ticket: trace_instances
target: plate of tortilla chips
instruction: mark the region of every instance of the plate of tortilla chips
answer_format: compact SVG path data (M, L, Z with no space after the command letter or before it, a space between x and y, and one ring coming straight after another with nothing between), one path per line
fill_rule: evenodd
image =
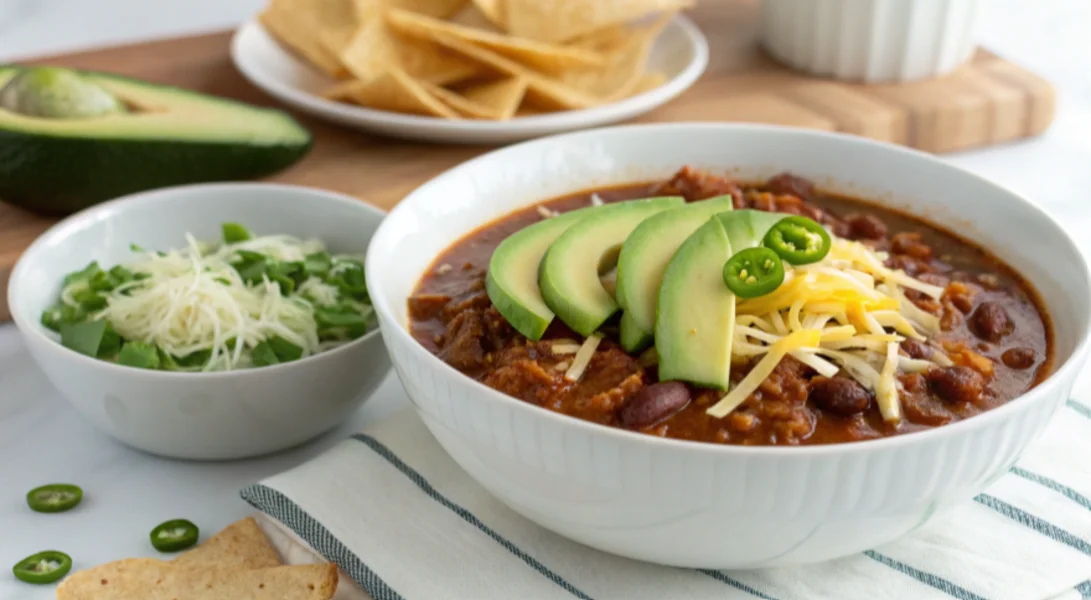
M505 143L569 130L597 126L629 119L654 109L682 93L700 77L708 62L708 43L695 25L679 13L695 2L687 0L270 0L261 15L240 27L232 43L232 60L247 79L274 97L298 110L347 126L392 137L450 143Z

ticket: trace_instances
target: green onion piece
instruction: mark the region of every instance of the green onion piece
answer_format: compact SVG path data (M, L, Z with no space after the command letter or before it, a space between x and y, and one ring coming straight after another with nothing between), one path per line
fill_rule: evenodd
M323 276L327 274L331 267L331 256L326 252L316 252L306 256L303 264L305 272L309 275L319 276Z
M131 242L129 247L131 252L138 253L142 253L147 251L140 245Z
M118 333L113 328L111 323L107 322L107 324L99 347L97 357L109 359L117 355L121 348L124 341Z
M97 273L101 271L97 261L91 261L84 269L70 273L64 277L63 284L66 286L79 281L85 281L89 280Z
M276 356L279 362L289 362L299 360L303 354L303 348L279 336L274 336L265 342L272 350Z
M72 298L87 312L97 311L106 307L107 303L106 297L100 294L93 289L89 287L72 293Z
M276 282L279 286L280 292L282 296L290 295L295 289L296 285L295 281L289 277L284 275L277 274L269 277L271 281Z
M333 327L347 327L355 325L366 326L366 321L363 315L356 312L350 312L343 309L339 310L328 308L319 308L315 310L315 317L316 321L320 326Z
M199 350L182 357L176 357L175 360L178 366L186 368L199 367L205 366L209 361L211 357L211 350L207 349Z
M248 241L254 237L247 228L237 223L223 223L222 228L223 238L225 243L230 244Z
M277 364L280 362L275 352L269 343L266 341L258 344L251 349L251 357L252 363L256 366L268 366Z
M109 291L118 285L119 281L113 276L111 272L103 271L99 271L92 276L88 281L89 289L95 291Z
M150 369L158 369L160 364L160 359L158 349L153 345L137 341L131 341L125 343L119 352L117 362L122 365L139 368Z
M263 263L269 259L268 255L248 250L240 249L235 251L235 256L244 263L259 262Z
M108 322L104 320L94 320L76 323L62 323L60 329L62 345L75 351L93 357L97 356L105 334Z
M267 271L268 265L264 262L255 262L247 264L241 268L236 267L236 269L242 279L249 284L254 284L262 282Z
M159 360L160 369L168 371L175 371L179 370L179 366L174 357L167 352L160 348L157 349Z

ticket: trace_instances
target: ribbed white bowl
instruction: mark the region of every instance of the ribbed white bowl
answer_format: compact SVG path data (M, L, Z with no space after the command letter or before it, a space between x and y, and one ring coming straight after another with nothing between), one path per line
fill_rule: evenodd
M762 37L764 45L773 56L794 68L817 75L874 83L908 81L941 75L951 71L968 60L975 49L975 28L980 0L764 0L762 7Z
M444 173L410 194L384 221L369 247L367 269L370 289L391 358L413 404L440 443L473 478L517 512L561 535L609 552L653 562L690 567L745 568L822 561L878 546L909 532L952 505L969 500L1007 470L1065 400L1087 351L1089 276L1082 256L1061 228L1032 204L1015 194L925 154L856 137L771 127L716 124L668 124L601 129L548 138L495 151ZM600 426L551 412L501 394L462 375L425 350L407 333L407 298L438 252L479 226L534 201L590 187L663 178L684 164L758 178L786 169L819 181L826 189L863 194L947 224L988 247L1030 279L1046 300L1056 327L1057 372L1028 394L984 415L927 432L862 443L809 447L737 447L674 441Z

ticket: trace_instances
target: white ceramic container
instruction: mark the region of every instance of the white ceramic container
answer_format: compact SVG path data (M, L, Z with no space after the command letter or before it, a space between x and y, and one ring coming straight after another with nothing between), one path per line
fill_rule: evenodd
M762 43L773 56L792 67L816 75L871 83L912 81L948 73L967 61L976 47L975 30L978 13L983 3L979 0L763 0L761 26Z
M950 507L969 500L1006 471L1065 401L1087 352L1089 277L1084 259L1061 227L1033 204L1014 193L923 153L852 136L761 126L698 123L617 127L552 137L495 151L456 167L415 190L392 211L369 245L369 287L393 362L414 406L442 446L474 479L518 513L559 534L607 552L668 565L715 568L755 568L824 561L879 546L909 532ZM439 252L481 225L533 202L591 187L667 178L683 164L758 179L786 170L814 179L825 189L856 194L938 221L992 250L1029 279L1044 297L1056 329L1056 372L1028 393L984 415L921 433L859 443L803 447L739 447L679 441L608 428L546 410L499 393L457 372L416 342L407 331L407 298Z
M385 213L351 197L294 186L246 183L197 185L146 192L94 206L61 221L36 240L22 255L10 278L8 299L13 317L33 358L62 395L97 427L130 446L165 456L190 459L233 459L269 453L302 443L336 426L361 405L389 371L389 361L376 330L345 346L294 362L264 368L216 373L187 373L141 370L90 358L61 346L57 336L40 324L41 313L56 301L65 274L84 267L92 259L105 266L131 259L130 243L161 250L184 246L187 231L199 239L218 239L222 222L239 222L262 234L284 233L323 240L335 252L362 253Z

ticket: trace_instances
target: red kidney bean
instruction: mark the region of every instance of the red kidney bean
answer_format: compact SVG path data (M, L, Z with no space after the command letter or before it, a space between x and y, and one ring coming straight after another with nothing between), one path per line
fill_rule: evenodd
M873 215L851 215L846 220L849 225L849 236L853 239L870 239L877 240L887 237L888 229L884 222L879 218Z
M783 194L795 196L805 201L809 199L813 195L814 189L814 184L810 180L784 172L773 177L766 182L765 189L775 194L779 195Z
M972 402L979 399L984 389L985 382L981 375L969 367L959 366L934 368L926 374L926 378L932 390L942 399L949 402Z
M1027 369L1034 365L1037 359L1036 353L1033 349L1027 348L1012 348L1003 352L1001 358L1003 363L1010 368L1020 370Z
M930 346L917 340L911 339L907 339L901 342L901 347L909 357L916 359L927 359L931 357L933 353L933 348Z
M641 429L659 422L683 408L691 399L691 392L685 384L680 382L671 381L652 384L641 389L622 406L618 413L618 420L625 427L632 429Z
M974 311L970 318L970 327L979 338L990 342L997 343L1006 335L1011 333L1014 329L1014 325L1005 309L999 304L995 302L984 302Z
M851 416L867 410L871 403L871 395L860 384L853 380L845 377L836 376L832 378L816 377L812 380L808 398L820 409L842 416Z

